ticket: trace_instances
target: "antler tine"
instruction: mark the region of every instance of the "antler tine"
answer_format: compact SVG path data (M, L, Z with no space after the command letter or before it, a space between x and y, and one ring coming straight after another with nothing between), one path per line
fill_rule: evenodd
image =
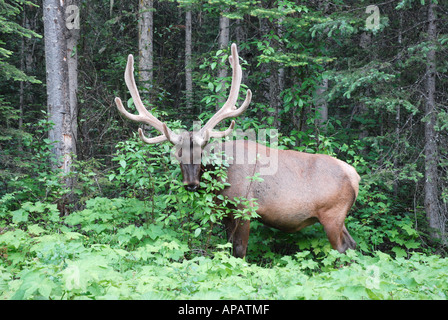
M126 117L131 120L148 124L152 126L163 135L152 138L148 138L143 135L143 131L139 128L139 136L144 142L149 144L162 142L167 140L174 144L178 143L180 141L180 137L167 128L166 124L162 122L152 115L144 106L141 100L134 78L134 59L132 53L128 57L125 73L125 81L132 98L139 114L135 115L128 112L124 107L120 98L116 97L115 100L118 110Z
M222 137L230 133L234 125L234 121L226 131L220 132L221 131L215 132L212 131L215 126L224 119L236 117L242 114L247 108L252 98L252 94L250 90L247 90L245 101L239 108L236 108L237 101L242 78L242 70L239 61L236 43L231 45L231 56L229 56L229 62L232 68L232 80L229 95L227 100L221 108L203 127L200 132L205 141L212 137Z

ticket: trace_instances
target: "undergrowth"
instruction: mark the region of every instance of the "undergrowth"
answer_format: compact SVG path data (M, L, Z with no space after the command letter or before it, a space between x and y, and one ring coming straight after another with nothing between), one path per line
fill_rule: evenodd
M303 234L289 235L268 229L257 223L253 223L248 259L238 259L230 256L230 245L225 242L223 231L217 223L210 232L191 233L189 238L179 230L180 224L148 216L152 209L147 201L125 198L95 198L87 201L85 209L60 218L56 206L40 203L25 203L19 210L7 211L4 206L0 212L2 220L0 232L0 299L258 299L446 299L448 294L448 258L417 252L410 252L405 255L375 251L367 253L360 250L340 254L331 249L319 225L307 229ZM356 229L355 221L348 220L348 229ZM279 242L286 243L282 249Z
M294 234L287 234L265 226L256 220L256 212L244 210L232 212L244 219L251 219L251 231L247 257L239 260L231 256L232 246L227 243L221 220L231 209L221 204L243 204L249 201L256 207L256 199L226 199L216 193L226 186L225 166L203 174L200 187L196 192L187 192L180 181L180 166L170 162L169 146L142 145L136 138L117 144L117 153L113 161L118 165L105 174L99 174L99 164L91 162L78 162L76 174L78 183L74 193L79 203L68 216L61 217L56 203L63 193L57 174L42 170L39 179L27 176L13 180L21 187L0 196L0 299L298 299L446 299L448 294L448 258L443 257L444 252L426 244L426 229L416 226L420 211L398 206L380 176L374 174L365 160L350 150L357 146L347 148L347 159L363 177L358 198L346 221L347 228L357 243L356 251L340 254L332 249L320 224L316 224ZM335 142L328 141L326 153L334 155Z

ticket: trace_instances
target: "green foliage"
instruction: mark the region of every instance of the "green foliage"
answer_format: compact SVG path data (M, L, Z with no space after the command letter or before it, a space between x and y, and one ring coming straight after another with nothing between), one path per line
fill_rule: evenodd
M226 101L231 82L231 73L229 72L228 76L223 78L217 77L218 69L229 68L229 64L228 60L230 53L230 48L225 49L220 49L215 52L212 52L207 55L202 57L202 63L199 65L202 75L198 82L199 86L203 91L203 97L200 101L203 109L207 111L199 115L199 119L203 120L204 124L213 114L207 110L215 110L218 101ZM242 84L240 90L240 96L245 96L247 88L246 84ZM246 70L247 62L240 58L240 64L243 70Z
M85 203L85 208L61 219L55 205L42 202L26 202L12 210L15 195L5 194L0 203L1 224L0 229L0 297L12 299L169 299L195 298L200 299L401 299L418 298L445 299L447 294L446 281L446 259L414 252L422 248L410 217L389 214L395 209L391 199L381 191L374 179L365 183L361 188L354 214L347 219L347 226L358 244L359 251L341 255L332 250L320 224L307 228L298 234L284 234L252 220L250 245L247 260L236 259L229 256L229 248L219 222L231 210L224 205L247 208L233 213L243 218L253 218L256 208L256 200L241 198L232 201L214 194L225 186L225 166L204 173L200 189L196 192L187 192L179 180L179 169L169 163L169 157L156 152L156 148L137 142L136 138L118 145L116 159L118 167L108 175L114 188L122 190L126 198L90 198ZM336 150L345 151L360 173L370 171L365 160L351 149L328 138L326 145L330 154ZM260 177L254 176L247 179L258 181Z
M136 41L138 17L137 2L81 1L83 31L78 48L79 72L78 159L74 162L72 175L78 183L68 191L61 182L61 173L52 171L52 143L46 138L51 124L45 117L45 87L34 88L30 85L46 77L38 67L43 59L43 44L40 35L23 27L28 24L41 31L40 11L29 1L0 1L0 21L2 25L0 47L0 105L0 299L410 299L447 299L447 248L429 242L423 205L424 189L423 131L429 120L424 114L426 65L429 51L437 51L437 94L435 130L439 144L439 191L442 205L448 201L447 125L446 96L447 51L446 4L439 1L436 42L426 41L426 1L404 0L392 5L381 5L380 27L374 31L365 29L365 2L325 2L212 0L158 1L154 18L154 79L149 99L142 93L145 105L174 131L192 119L209 120L218 103L227 97L231 77L217 78L218 70L228 67L229 48L219 49L215 43L221 14L231 19L231 41L237 41L244 75L240 98L249 87L255 95L249 109L237 120L238 128L259 130L275 128L279 130L279 148L335 156L353 165L362 178L358 198L345 223L358 246L344 256L332 250L320 223L291 235L266 227L256 220L257 200L242 196L231 200L217 194L227 185L225 165L205 171L196 193L184 190L179 166L171 161L169 144L145 145L137 138L135 125L121 118L113 105L112 96L130 96L122 78L128 53L137 54ZM184 107L183 19L177 6L191 10L194 22L192 64L194 83L193 109ZM247 259L232 258L221 219L231 212L239 219L251 219L251 231ZM61 218L56 204L70 192L73 196L72 214ZM328 107L328 119L322 119L318 109L320 102ZM318 98L316 93L325 79L329 88ZM36 78L25 75L24 70L36 70ZM128 99L128 109L135 112L132 99ZM152 129L147 135L160 134ZM259 181L257 176L246 178Z
M126 198L90 198L85 203L85 208L61 219L55 205L42 202L26 202L12 210L15 197L11 194L4 195L0 203L1 224L0 229L0 297L12 299L170 299L196 298L201 299L398 299L421 298L446 299L446 259L414 252L422 248L410 217L389 214L395 209L391 199L379 188L375 179L364 181L354 212L347 220L347 226L358 244L359 251L341 255L332 250L320 224L307 228L298 234L285 234L252 221L248 258L244 260L232 258L219 221L232 207L244 208L233 212L243 218L254 218L257 200L242 197L231 201L214 193L225 187L225 166L204 173L198 192L187 192L180 181L179 168L169 162L168 149L163 154L155 147L142 144L135 138L118 144L116 158L117 168L109 173L108 179L115 189L122 191ZM337 150L343 150L361 173L368 173L370 169L364 159L353 150L356 146L341 146L332 139L323 139L330 155ZM323 148L310 143L311 153ZM260 177L254 176L247 179L258 181ZM301 139L314 140L302 134Z
M295 254L280 256L267 266L229 256L228 245L216 245L211 255L197 254L183 239L178 229L160 222L141 224L148 206L143 201L120 198L114 199L96 198L88 201L85 209L64 218L44 213L55 211L42 203L28 204L20 209L30 213L28 224L22 222L5 224L0 230L0 298L6 299L208 299L446 299L448 294L447 282L448 259L437 256L414 253L405 258L393 258L389 255L378 251L368 255L349 250L345 255L330 249L318 257L308 250L302 250ZM11 218L17 213L9 211Z
M3 184L0 195L4 194L6 190L13 190L17 201L54 201L61 198L71 191L64 188L64 184L61 181L62 173L58 171L53 171L51 164L55 161L54 155L51 151L53 144L47 137L48 132L53 124L46 119L41 119L37 123L27 124L34 134L21 134L18 143L22 145L22 150L18 149L9 149L3 153L0 162L7 170L0 170L0 178Z
M2 26L1 33L5 35L11 34L15 36L31 38L32 37L42 38L40 35L33 31L25 28L13 20L22 10L22 5L37 6L30 1L13 0L8 3L3 0L0 3L0 22ZM0 39L0 78L4 78L7 80L24 81L28 81L32 83L42 83L34 77L26 75L23 71L19 69L12 64L6 61L9 58L13 55L13 51L9 50L3 46L7 44Z

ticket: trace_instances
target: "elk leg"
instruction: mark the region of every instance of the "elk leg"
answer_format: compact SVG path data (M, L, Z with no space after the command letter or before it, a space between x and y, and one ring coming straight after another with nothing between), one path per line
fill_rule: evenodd
M345 253L346 250L351 249L355 249L356 243L350 235L347 230L345 226L343 220L340 224L335 220L324 223L322 223L328 238L333 248L341 253Z
M240 258L244 258L246 254L249 237L250 229L250 221L248 220L241 221L241 219L235 219L231 218L225 218L224 221L226 228L228 240L230 242L233 244L233 256Z
M344 243L346 243L348 247L347 249L349 248L354 250L356 247L356 243L347 230L345 224L343 227L344 241Z

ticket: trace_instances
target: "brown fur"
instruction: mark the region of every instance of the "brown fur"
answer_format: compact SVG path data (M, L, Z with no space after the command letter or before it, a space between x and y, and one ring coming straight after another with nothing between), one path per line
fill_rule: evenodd
M323 225L332 247L340 252L344 252L349 248L355 248L356 244L344 225L345 218L356 198L358 193L358 185L360 178L353 167L342 161L327 155L317 154L310 154L288 150L278 150L278 171L274 174L260 175L264 182L251 181L245 177L251 177L258 173L273 150L251 141L238 140L225 142L224 146L226 150L233 148L233 159L244 157L243 163L238 162L229 166L227 174L230 186L220 192L231 199L237 197L256 198L259 207L257 211L262 222L267 225L286 232L296 232L307 226L319 222ZM238 257L245 257L249 237L250 221L242 222L230 216L224 220L229 238L233 243L234 249L233 254ZM251 150L259 154L256 164L249 164L248 154L256 154ZM185 165L181 165L183 174L186 169ZM184 181L186 186L190 185L190 181ZM193 181L200 181L199 177Z

